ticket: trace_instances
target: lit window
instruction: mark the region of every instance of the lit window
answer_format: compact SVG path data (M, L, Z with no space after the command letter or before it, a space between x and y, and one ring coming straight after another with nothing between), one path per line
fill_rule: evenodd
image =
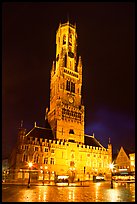
M35 151L38 151L38 147L35 147Z
M44 158L44 164L48 164L48 158Z
M54 153L54 149L51 149L51 153Z
M25 145L25 150L28 150L28 146Z
M51 158L50 163L50 164L54 164L54 158Z
M45 148L45 152L48 152L48 148Z
M63 45L66 44L66 35L64 35L63 38Z
M70 91L70 81L67 80L66 84L67 82L66 86L66 90L69 91Z
M75 83L71 82L71 92L75 93Z

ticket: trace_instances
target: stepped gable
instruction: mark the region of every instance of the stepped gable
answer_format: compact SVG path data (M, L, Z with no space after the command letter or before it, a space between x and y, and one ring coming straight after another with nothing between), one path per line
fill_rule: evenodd
M100 148L104 147L94 138L95 137L89 136L84 135L84 144L87 145L97 147L102 147Z
M46 123L45 128L36 126L29 132L28 133L26 136L29 137L37 138L40 139L40 138L47 139L52 139L50 140L54 139L51 127L47 120L46 119Z

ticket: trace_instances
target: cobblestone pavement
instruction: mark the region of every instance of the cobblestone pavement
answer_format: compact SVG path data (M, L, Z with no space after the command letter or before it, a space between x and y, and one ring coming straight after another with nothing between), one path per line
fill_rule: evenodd
M92 182L86 183L90 186L86 187L72 187L44 186L40 185L34 186L34 185L29 188L25 185L9 184L3 184L2 187L2 202L55 202L135 202L135 183L121 184L114 183L113 189L110 188L110 182L106 181L105 182L101 182L95 183Z

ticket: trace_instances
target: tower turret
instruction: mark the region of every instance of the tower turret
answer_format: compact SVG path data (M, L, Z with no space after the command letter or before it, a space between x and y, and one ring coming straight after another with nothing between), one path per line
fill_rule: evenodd
M112 145L110 141L110 137L109 137L108 150L109 164L109 165L112 164Z
M23 121L22 119L21 123L18 133L18 144L22 143L24 139L26 132L26 130L23 126Z

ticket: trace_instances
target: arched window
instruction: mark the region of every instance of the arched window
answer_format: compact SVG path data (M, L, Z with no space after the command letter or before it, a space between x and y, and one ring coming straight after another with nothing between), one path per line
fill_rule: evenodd
M63 45L66 44L66 35L63 35Z
M69 45L72 45L72 34L70 34L69 37Z
M70 81L67 80L66 85L66 90L69 91L70 91Z
M71 92L75 93L75 83L71 82Z
M67 54L65 54L64 61L64 67L67 67Z

